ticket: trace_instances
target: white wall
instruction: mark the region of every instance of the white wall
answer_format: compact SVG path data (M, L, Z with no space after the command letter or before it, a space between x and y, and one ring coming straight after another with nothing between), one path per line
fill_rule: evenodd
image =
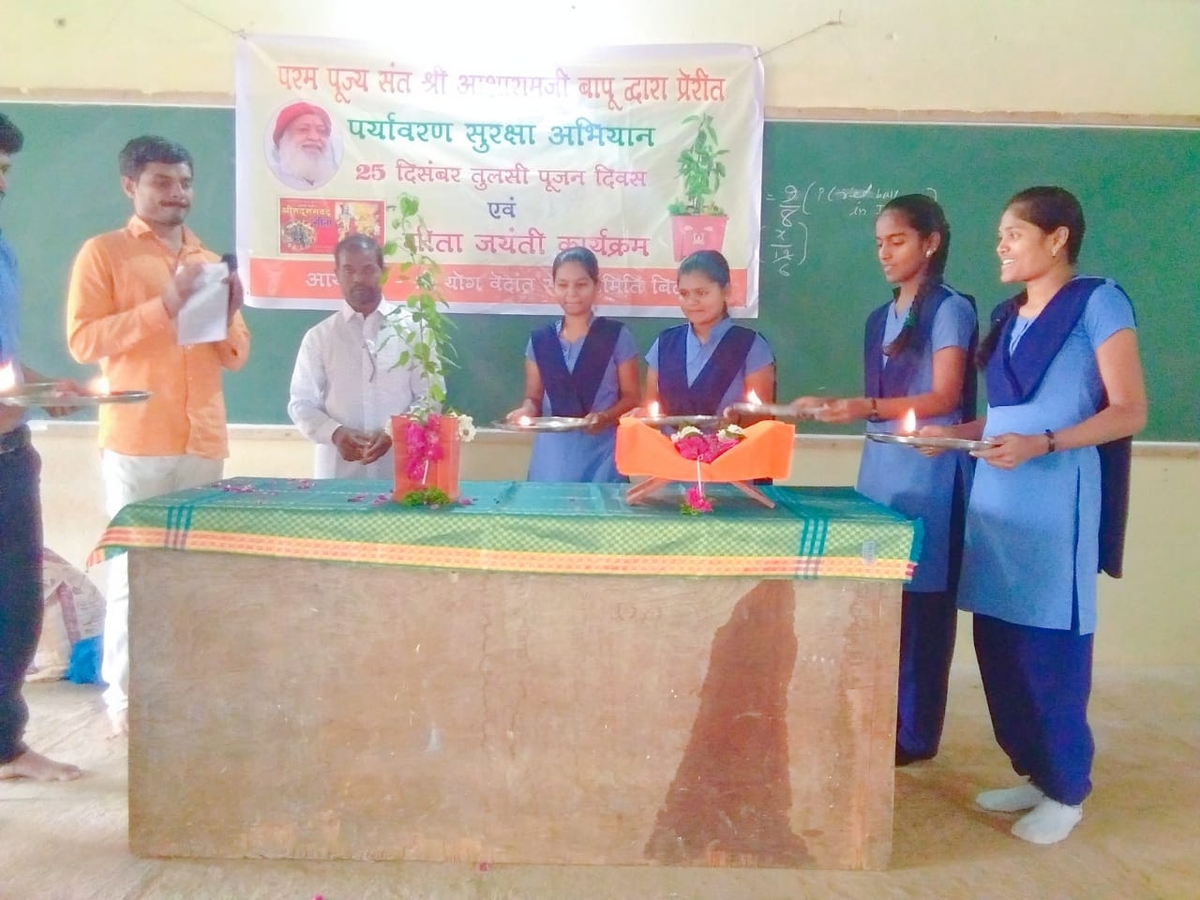
M237 32L304 34L388 41L401 48L456 49L503 54L547 52L582 44L693 42L733 42L757 45L764 50L768 105L776 107L881 110L1017 111L1062 114L1196 115L1200 70L1200 3L1190 0L729 0L455 0L449 4L372 0L338 3L321 0L189 0L188 4L148 0L57 0L54 4L3 0L4 53L0 56L0 88L50 94L78 91L135 96L168 93L229 97L234 87L233 55Z

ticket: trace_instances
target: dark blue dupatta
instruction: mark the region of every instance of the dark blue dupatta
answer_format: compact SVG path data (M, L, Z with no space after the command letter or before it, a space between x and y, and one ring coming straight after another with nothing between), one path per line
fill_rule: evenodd
M664 330L658 337L658 390L663 406L663 415L718 415L722 411L718 407L734 379L742 368L757 335L755 331L735 324L724 334L709 360L690 386L687 380L686 342L690 325L684 324Z
M1046 372L1082 314L1091 295L1106 279L1091 277L1080 277L1071 280L1059 290L1021 337L1016 349L1010 353L1009 346L1020 295L997 306L990 317L994 327L1000 326L999 339L987 363L986 378L989 406L1008 406L1022 404L1035 394ZM1122 574L1123 553L1128 513L1132 437L1126 437L1097 446L1101 470L1101 509L1099 543L1099 569L1118 579ZM1105 395L1096 411L1109 404Z
M531 332L532 348L545 391L555 415L581 417L590 413L604 375L611 360L622 325L619 321L596 316L591 323L573 371L566 366L556 322Z
M877 309L868 317L864 332L864 392L866 397L902 397L913 393L912 385L931 340L935 317L942 303L955 292L944 284L937 286L929 296L922 299L917 312L917 319L905 347L888 359L885 366L882 357L882 347L887 318L891 303L885 304ZM975 419L977 399L977 379L969 364L964 373L964 379L960 396L960 417L963 422ZM967 351L968 361L974 358L978 334L973 335ZM970 302L973 307L975 298L962 294Z

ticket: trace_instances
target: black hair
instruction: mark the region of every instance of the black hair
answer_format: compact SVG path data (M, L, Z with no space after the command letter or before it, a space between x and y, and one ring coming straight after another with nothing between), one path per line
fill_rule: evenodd
M188 150L181 145L161 137L150 135L144 135L130 140L122 149L118 158L121 175L137 181L148 164L157 163L172 165L186 163L194 175L194 166L192 157Z
M679 264L677 277L695 272L703 275L723 288L728 288L731 280L729 263L720 252L712 250L700 250L689 255Z
M0 151L11 155L20 152L24 144L24 136L20 129L4 114L0 112Z
M1034 186L1018 192L1006 204L1006 210L1010 210L1019 218L1034 225L1048 234L1060 227L1065 227L1069 230L1066 246L1067 260L1073 266L1076 262L1082 246L1085 230L1085 221L1082 208L1077 198L1067 190L1056 186Z
M583 267L593 282L599 282L599 264L594 252L584 246L574 246L563 250L554 258L552 265L552 278L555 278L560 267L568 263L578 263Z
M365 234L355 233L343 237L336 246L334 251L335 265L339 265L345 252L351 250L358 250L364 252L370 252L374 251L377 263L382 270L384 266L383 248L375 239Z
M902 216L910 227L914 229L923 240L934 234L940 235L940 242L929 258L900 332L883 350L884 355L891 357L901 352L909 345L919 314L920 306L942 282L950 248L950 228L943 210L935 200L924 194L908 194L895 197L886 204L880 214L894 212Z
M1004 207L1022 220L1031 223L1047 235L1062 226L1069 230L1065 249L1068 263L1075 265L1081 250L1085 231L1085 221L1082 208L1077 198L1067 190L1056 186L1035 186L1016 192ZM990 329L977 350L975 363L979 369L984 369L995 349L1006 323L1028 300L1027 292L1023 290L999 307L993 316Z

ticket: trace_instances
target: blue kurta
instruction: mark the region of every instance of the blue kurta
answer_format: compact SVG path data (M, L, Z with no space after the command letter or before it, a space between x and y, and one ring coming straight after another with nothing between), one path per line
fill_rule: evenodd
M15 384L19 385L23 383L22 371L19 359L19 317L18 313L19 283L17 264L14 251L5 238L0 233L0 366L11 365ZM21 422L27 418L27 414L22 416Z
M747 374L755 372L774 362L773 353L765 339L757 334L744 361L715 409L703 411L707 415L719 415L729 404L745 401L745 378ZM708 341L702 343L696 335L693 328L689 325L686 343L686 368L688 385L692 385L711 357L723 337L735 323L731 318L727 317L712 327ZM659 356L659 342L657 337L645 357L648 367L657 373L660 369Z
M619 482L627 479L617 471L615 464L615 426L596 434L575 431L559 433L539 433L535 435L527 478L531 481L562 482ZM617 369L620 364L636 357L637 353L633 337L627 326L622 325L615 346L592 405L593 410L604 410L615 404L620 395ZM569 370L573 371L587 336L570 343L561 337L562 322L562 318L557 323L564 360ZM547 416L558 415L553 409L549 395L544 393L542 399L542 415ZM526 358L536 363L531 340L526 346Z
M1038 456L1008 471L979 463L967 510L963 571L959 591L959 607L1019 625L1064 630L1072 628L1073 601L1078 603L1078 633L1088 635L1095 631L1101 485L1099 455L1093 446ZM1007 433L1038 434L1070 427L1095 415L1104 397L1095 350L1118 330L1136 328L1130 299L1109 280L1092 292L1081 315L1030 399L1023 404L988 408L985 436ZM1018 320L1009 346L1015 349L1028 321Z
M970 458L963 452L949 452L933 458L926 457L910 447L867 441L864 446L856 488L862 494L911 518L920 518L925 526L922 551L913 580L905 590L921 592L947 590L951 539L950 524L956 479L963 487L963 497L969 488L972 467ZM934 318L931 336L905 396L927 393L933 388L933 354L947 347L957 347L966 352L972 344L977 325L975 309L968 299L952 291L941 303ZM880 351L899 334L905 316L898 316L890 303ZM916 426L957 424L962 418L956 409L948 414L920 419ZM902 419L866 423L867 432L892 433L903 425Z
M0 233L0 365L11 361L15 366L18 350L18 305L19 286L15 254L5 238Z

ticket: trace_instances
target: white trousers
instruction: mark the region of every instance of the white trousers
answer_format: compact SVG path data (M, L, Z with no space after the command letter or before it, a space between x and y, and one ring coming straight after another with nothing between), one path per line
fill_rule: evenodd
M222 479L223 461L191 455L169 456L131 456L103 450L101 468L105 492L106 513L111 520L125 505L155 496L205 484ZM108 686L103 695L110 716L124 713L128 706L129 668L128 618L129 602L128 554L121 554L108 562L108 571L101 676Z

